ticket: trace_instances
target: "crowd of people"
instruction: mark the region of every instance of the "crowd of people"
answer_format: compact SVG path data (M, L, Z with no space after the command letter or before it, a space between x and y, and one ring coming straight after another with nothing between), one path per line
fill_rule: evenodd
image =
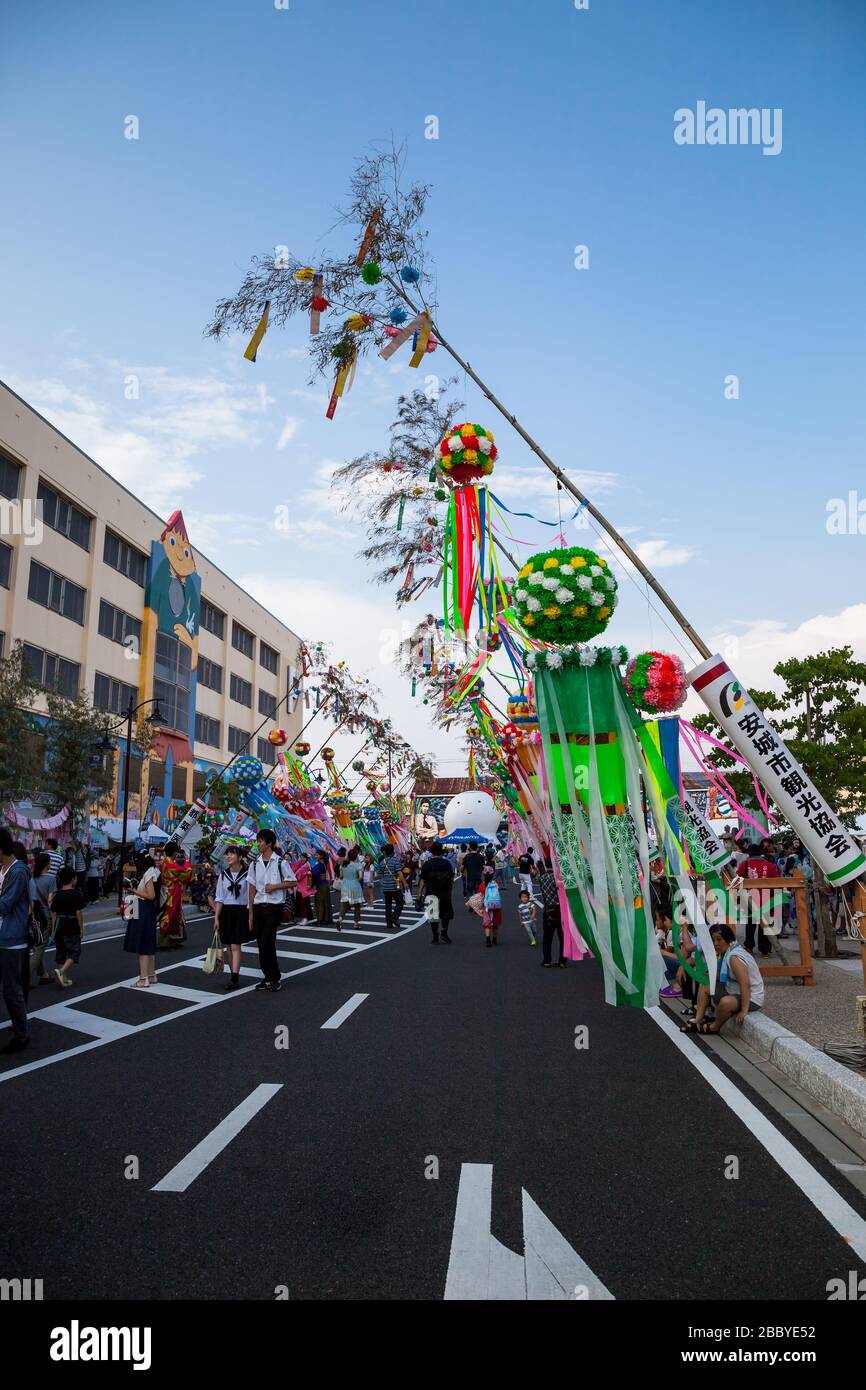
M287 923L310 921L342 931L348 916L358 928L364 906L373 907L376 883L380 884L387 931L397 931L408 899L430 926L432 945L451 945L455 887L459 883L468 911L480 920L485 948L495 950L503 922L503 897L510 889L515 896L514 915L532 947L541 944L541 966L565 968L561 886L549 857L538 862L531 848L509 856L498 844L470 842L463 850L434 840L401 853L389 843L375 856L355 846L292 856L283 853L272 830L260 829L252 858L245 844L229 845L221 866L190 863L173 841L136 856L130 848L104 857L74 842L63 852L52 837L31 855L7 828L0 831L0 963L2 990L13 1030L4 1052L28 1046L27 1001L30 989L53 980L60 989L70 988L81 958L85 908L111 887L123 893L124 950L138 957L137 990L155 984L157 952L180 949L188 937L182 904L187 898L212 919L228 968L226 989L239 989L242 947L255 940L262 977L256 989L277 992L282 988L276 945L278 930ZM743 922L716 922L711 933L719 962L714 998L695 977L707 974L697 937L685 922L674 933L675 890L658 859L651 869L651 908L667 979L661 997L680 1000L686 1031L718 1031L731 1016L739 1022L764 1004L764 983L753 954L770 955L773 940L763 929L760 880L801 875L809 887L810 929L814 931L814 877L808 853L797 838L739 846L728 833L724 838L734 855L728 875L755 899ZM782 907L781 937L797 930L794 895ZM52 976L45 969L45 949L52 943L56 951ZM743 925L744 940L739 942L736 925Z
M206 861L194 866L172 841L136 855L130 847L104 857L74 842L64 851L52 837L32 853L6 829L0 829L0 975L13 1035L2 1050L11 1053L29 1046L28 1001L30 990L53 981L60 990L70 988L81 959L86 910L107 890L122 893L125 951L137 957L139 975L131 987L144 990L157 982L157 953L181 948L188 937L183 908L185 898L213 916L215 932L228 966L226 989L239 989L242 947L255 940L262 977L256 989L278 992L282 987L276 947L277 934L283 924L310 921L342 931L348 915L357 928L364 906L373 907L376 882L381 885L386 930L397 932L408 899L430 924L432 944L452 944L448 928L454 917L453 890L458 881L470 912L480 917L486 947L497 946L503 917L502 896L511 883L518 887L517 917L533 947L542 942L542 965L553 968L552 947L558 943L558 966L565 966L559 890L550 861L536 866L531 851L512 862L498 845L470 842L463 852L436 842L400 853L389 843L376 857L354 846L292 857L283 854L272 830L260 829L252 859L244 845L229 845L220 868ZM54 946L54 972L45 970L45 951Z

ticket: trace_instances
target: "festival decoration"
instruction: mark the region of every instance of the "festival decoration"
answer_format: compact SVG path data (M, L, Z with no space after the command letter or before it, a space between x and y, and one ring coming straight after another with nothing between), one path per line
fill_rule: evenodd
M818 791L751 697L720 655L714 655L690 671L687 679L778 806L831 883L841 885L863 874L866 867L866 856Z
M415 266L407 265L400 270L401 279L408 284L415 284L419 282L421 278L421 273Z
M372 320L370 316L360 313L356 313L351 315L346 319L345 326L350 332L360 332L370 328Z
M263 311L258 324L243 354L245 359L255 363L258 349L267 329L270 305L270 298L265 303Z
M453 629L465 634L468 628L472 607L477 597L479 604L479 624L493 629L498 596L506 600L501 584L491 530L486 489L477 487L478 481L492 471L497 454L492 434L479 425L466 423L452 427L434 451L438 467L453 484L444 530L443 569L445 625L447 634ZM494 595L492 605L488 597L488 590ZM494 587L494 575L499 588Z
M302 758L307 756L310 751L310 744L305 741L298 741L295 745L294 750L297 757Z
M252 786L263 778L263 766L260 760L248 754L243 754L227 770L228 780L232 780L242 787Z
M550 643L562 644L583 643L604 631L617 603L617 582L610 573L608 563L592 551L578 546L558 550L541 552L531 557L518 573L518 581L513 590L514 608L520 623L535 639Z
M678 656L654 651L649 651L632 658L628 665L624 681L625 688L636 708L645 713L652 715L671 713L681 707L685 700L687 691L685 672L682 662Z
M300 267L294 274L295 280L305 283L314 281L316 274L314 268L308 266L306 267Z
M515 726L533 729L538 728L538 717L533 698L526 694L516 696L509 700L506 707L508 718Z
M326 746L321 751L321 755L324 762L329 763L333 763L335 756L335 752L333 748Z
M352 767L355 772L362 773L365 769L365 765L363 760L356 760L352 763Z
M453 427L435 449L435 457L442 472L457 482L470 482L492 473L495 460L498 454L492 434L479 425L464 423Z
M288 734L281 728L275 728L270 730L267 736L270 743L276 747L283 747L288 741Z
M380 265L374 261L365 263L360 270L361 277L365 284L373 286L379 283L382 278L382 270Z
M405 323L408 317L407 311L402 306L398 305L391 308L389 312L389 317L391 324L397 327Z

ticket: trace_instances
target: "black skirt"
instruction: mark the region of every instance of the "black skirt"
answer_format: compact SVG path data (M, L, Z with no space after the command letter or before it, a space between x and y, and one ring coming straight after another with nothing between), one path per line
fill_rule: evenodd
M219 927L220 942L223 946L245 944L249 939L249 911L248 907L237 905L224 904L220 906Z

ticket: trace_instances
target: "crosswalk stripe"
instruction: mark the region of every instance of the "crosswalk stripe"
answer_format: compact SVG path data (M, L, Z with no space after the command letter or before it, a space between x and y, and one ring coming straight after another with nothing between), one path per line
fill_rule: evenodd
M339 939L332 940L323 937L299 936L293 933L291 936L280 938L288 944L293 944L296 942L303 944L330 944L343 946L347 949L352 950L364 949L363 944L359 942L347 941L342 941Z
M369 997L369 993L356 993L320 1027L324 1029L336 1029Z
M168 997L195 1003L201 1002L203 998L211 997L216 1002L220 996L211 995L209 991L178 986L158 982L149 986L150 992Z
M135 1026L88 1013L63 1004L56 1004L40 1011L40 1018L45 1021L98 1038L108 1040L123 1037L135 1031Z

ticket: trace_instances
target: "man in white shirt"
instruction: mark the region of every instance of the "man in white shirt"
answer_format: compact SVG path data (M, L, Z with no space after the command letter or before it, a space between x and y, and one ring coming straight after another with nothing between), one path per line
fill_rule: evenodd
M258 945L260 964L264 978L255 989L277 992L283 987L276 953L276 935L281 923L287 888L293 890L297 881L289 864L275 853L276 836L272 830L262 828L257 835L258 857L250 866L247 874L250 930L255 934Z
M735 931L729 925L721 925L712 929L712 936L719 962L715 1009L715 1022L711 1024L704 1022L704 1014L709 1002L709 989L700 985L696 1017L692 1026L686 1025L685 1031L697 1031L703 1033L717 1033L732 1016L741 1027L748 1013L760 1011L764 1004L765 994L764 980L752 955L738 944Z

